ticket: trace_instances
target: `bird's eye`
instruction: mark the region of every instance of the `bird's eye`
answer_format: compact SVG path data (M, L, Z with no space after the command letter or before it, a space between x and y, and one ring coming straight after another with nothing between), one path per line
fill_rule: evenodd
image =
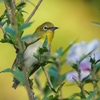
M49 28L46 26L44 26L43 29L45 31Z

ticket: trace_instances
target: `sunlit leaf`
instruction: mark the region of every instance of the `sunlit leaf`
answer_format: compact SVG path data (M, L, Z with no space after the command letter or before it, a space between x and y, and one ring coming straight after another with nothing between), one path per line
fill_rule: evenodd
M23 85L25 85L25 80L23 71L21 71L18 69L16 69L13 74L14 74L14 77Z
M63 52L62 49L62 47L61 47L55 52L57 52L59 56L61 56Z
M49 75L54 76L52 77L58 78L58 75L56 67L52 66L51 68L50 66L49 72L48 70Z
M1 71L0 72L0 73L4 73L9 72L14 73L14 71L10 68L6 68L8 69L5 69Z
M31 26L33 22L28 22L30 23L26 23L21 26L19 30L22 31L27 28Z
M6 26L5 29L6 32L9 33L11 37L15 37L16 35L15 30L12 28L8 26Z
M13 69L9 68L2 70L0 73L4 73L9 72L13 74L14 75L14 79L15 77L21 84L25 85L25 81L23 71L21 71L18 69L17 69L14 71Z
M99 89L95 90L88 96L86 100L92 100L92 99L96 94L99 90L97 90Z
M70 49L77 40L78 38L75 40L63 51L62 56Z

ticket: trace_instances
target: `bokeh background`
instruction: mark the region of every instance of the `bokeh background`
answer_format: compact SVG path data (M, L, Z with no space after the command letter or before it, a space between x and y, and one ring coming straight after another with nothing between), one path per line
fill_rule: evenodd
M77 38L78 38L77 42L85 40L83 41L85 41L89 42L95 38L100 39L100 27L93 24L92 22L100 22L100 0L43 0L43 1L33 18L30 20L35 22L33 24L29 29L28 28L25 32L25 34L30 34L34 32L37 26L46 21L50 21L50 22L54 23L54 25L59 27L59 30L56 30L54 38L52 44L52 53L54 53L59 47L63 47L64 49L73 41ZM11 87L12 85L12 78L13 78L12 74L8 73L0 74L0 100L28 100L27 94L24 87L20 86L15 90ZM6 68L11 67L16 55L15 52L14 48L10 45L8 44L4 44L0 43L0 71ZM67 97L76 92L76 91L79 92L80 91L78 87L75 85L70 85L69 81L68 83L67 81L63 89L63 97ZM29 13L24 14L26 19L34 8L34 6L27 2L26 7L27 8L23 9ZM62 68L62 73L65 73L69 71L70 69L71 68L65 65ZM3 3L0 3L0 15L2 14L5 8ZM89 88L87 89L92 90L92 88L90 84L89 84L84 88ZM31 0L35 5L37 4L38 0ZM0 29L0 40L3 36L2 32ZM43 82L42 79L43 80L45 76L42 75L41 80L41 82ZM37 93L39 92L34 92Z

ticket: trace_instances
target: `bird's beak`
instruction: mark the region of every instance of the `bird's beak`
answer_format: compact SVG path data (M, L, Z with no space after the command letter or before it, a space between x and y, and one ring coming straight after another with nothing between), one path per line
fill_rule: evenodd
M55 26L51 28L53 29L51 30L55 30L59 28Z
M54 31L55 30L59 28L55 26L48 28L49 29Z

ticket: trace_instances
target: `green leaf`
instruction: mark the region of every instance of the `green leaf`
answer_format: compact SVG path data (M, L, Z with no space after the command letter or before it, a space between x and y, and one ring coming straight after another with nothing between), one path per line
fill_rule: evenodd
M97 48L94 49L91 51L86 55L81 58L78 62L80 64L83 60L91 55L91 53Z
M18 69L17 69L14 71L13 69L9 68L2 70L0 73L4 73L8 72L12 73L17 80L23 85L25 85L25 82L24 75L23 71L21 71Z
M98 22L92 22L93 24L100 27L100 23Z
M11 68L7 68L7 69L2 70L0 73L4 73L9 72L14 73L12 69Z
M58 87L57 91L58 93L63 86L64 86L65 82L62 82L60 86Z
M48 37L46 36L45 40L42 46L44 48L46 48L48 43Z
M99 90L98 88L98 90L94 90L87 98L86 100L92 100L92 99L96 94Z
M19 30L22 31L27 28L31 26L33 22L28 22L30 23L26 23L21 26Z
M21 72L19 69L16 69L13 74L14 74L14 77L23 85L27 84L25 82L24 74L22 70Z
M8 26L6 26L5 29L6 32L10 34L11 37L15 37L16 35L15 30L11 28Z
M100 64L96 64L95 66L96 70L100 69Z
M54 78L58 78L58 75L57 70L55 66L51 66L53 67L50 67L49 72L48 70L49 75L53 76Z
M42 54L49 51L48 50L45 46L44 48L39 48L38 52L40 53L38 54Z
M86 82L89 78L91 74L91 72L89 75L82 79L82 82Z
M16 8L18 9L22 8L27 4L24 2L20 2L22 3L18 4Z
M47 98L43 100L58 100L58 95L55 96L51 95Z
M77 40L78 39L75 40L63 51L62 56L70 49Z
M57 52L59 56L61 56L63 52L62 49L62 47L61 47L55 52Z

